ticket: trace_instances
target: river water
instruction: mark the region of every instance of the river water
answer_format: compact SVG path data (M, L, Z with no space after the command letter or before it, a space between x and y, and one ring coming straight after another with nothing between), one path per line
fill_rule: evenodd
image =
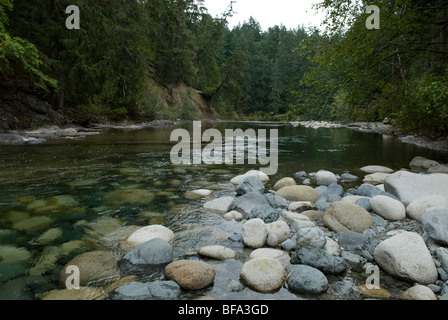
M213 286L197 292L184 292L182 298L249 299L296 299L311 298L290 293L285 287L273 294L261 294L239 285L239 270L250 252L240 241L228 240L241 232L242 223L224 221L220 215L203 212L202 205L205 201L221 196L234 195L234 187L229 183L230 179L251 169L258 169L259 165L172 165L169 152L176 143L170 141L170 133L177 128L193 129L190 122L173 127L147 128L137 130L107 129L101 134L87 136L81 139L54 139L37 145L0 146L0 299L41 299L43 292L58 288L58 275L63 266L76 255L91 250L110 250L120 256L120 232L113 231L152 224L162 224L177 234L174 246L175 259L197 258L196 251L203 246L220 243L240 252L238 259L221 262L209 261L215 268L217 275ZM216 128L224 134L224 129L278 129L279 166L277 174L271 176L267 188L271 188L280 178L290 176L299 171L311 172L323 169L339 174L346 172L362 177L361 167L373 164L383 165L394 169L407 168L414 155L445 162L448 154L405 144L394 138L342 128L330 129L325 128L315 129L272 123L213 122L202 124L203 129ZM350 272L339 276L330 277L330 290L315 299L357 299L361 297L352 289L363 282L358 273ZM185 191L202 188L214 190L211 196L202 200L189 200L184 197ZM46 285L35 285L25 293L17 293L25 283L24 278L43 279ZM163 273L156 273L150 275L140 274L142 281L163 278ZM39 238L50 230L46 238Z

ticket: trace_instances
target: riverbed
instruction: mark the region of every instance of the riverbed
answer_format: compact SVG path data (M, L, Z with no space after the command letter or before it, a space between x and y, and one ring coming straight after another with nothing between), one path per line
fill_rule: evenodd
M204 212L202 206L205 201L222 196L235 195L235 188L229 181L235 176L252 169L259 170L259 165L241 164L207 165L203 163L191 165L172 165L169 152L177 144L169 139L174 129L181 128L192 131L192 123L181 123L174 126L163 127L105 128L98 134L86 135L78 139L54 138L38 144L0 145L0 250L3 254L0 264L0 299L41 299L46 292L59 288L59 274L65 264L78 254L95 250L109 250L120 256L120 242L124 233L133 228L155 224L165 225L177 235L173 246L175 259L197 259L197 249L212 244L221 244L240 252L237 259L222 262L210 261L217 273L213 286L199 291L182 292L182 299L210 298L217 299L353 299L363 298L353 289L364 282L359 272L349 272L329 278L330 288L326 293L316 297L295 294L283 288L274 293L262 294L240 285L239 273L250 252L235 236L241 233L242 222L224 220L221 215ZM369 132L363 132L342 128L306 128L276 123L250 122L204 122L202 130L214 128L224 133L225 129L258 129L278 130L278 172L270 177L265 189L271 189L276 181L302 171L309 173L324 169L339 175L347 173L360 177L358 181L340 182L345 189L359 186L365 174L359 168L373 164L382 165L397 170L409 167L409 163L416 155L444 163L448 163L448 153L424 148L402 142L396 138ZM213 190L212 194L201 200L190 200L184 197L186 191L203 188ZM149 274L138 274L141 280L150 281L164 278L162 271ZM391 291L405 289L408 285L389 280ZM42 240L41 236L50 230L53 234Z

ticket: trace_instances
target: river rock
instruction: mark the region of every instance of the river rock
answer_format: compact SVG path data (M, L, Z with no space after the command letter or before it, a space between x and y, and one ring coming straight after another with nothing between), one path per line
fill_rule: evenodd
M382 269L391 275L409 281L416 282L422 284L428 284L433 283L437 280L438 274L434 262L422 237L416 233L410 232L403 232L381 242L374 250L374 259Z
M213 267L205 262L194 260L181 260L170 263L165 269L165 275L168 279L173 280L179 284L183 289L188 290L197 290L205 288L213 284L215 277L216 273Z
M235 205L234 198L230 197L223 197L216 199L207 202L203 205L203 209L213 211L219 213L226 213L231 210L235 208Z
M126 239L125 244L131 247L137 247L142 244L152 239L157 238L163 239L167 242L172 245L175 240L175 235L170 229L165 227L161 225L152 225L140 228L135 231Z
M219 245L212 245L214 246L209 246L203 247L198 250L198 254L205 257L213 259L220 260L235 259L237 255L237 252L229 248Z
M359 178L356 176L349 173L343 173L341 176L342 180L345 182L357 181Z
M87 252L77 256L67 263L60 272L59 277L59 284L61 288L66 288L66 280L72 273L65 273L68 266L76 266L79 268L80 282L80 286L86 286L89 282L100 281L106 281L118 277L119 273L116 259L113 254L107 251L98 251Z
M364 235L365 234L354 232L349 230L347 231L341 232L336 234L336 238L338 239L339 245L345 249L350 250L352 250L361 249L364 244L368 241L368 236Z
M311 266L320 270L326 274L339 274L345 271L347 266L345 260L340 257L332 255L323 249L310 247L303 247L293 252L291 259L291 263L296 264L303 264Z
M114 290L111 295L111 300L178 300L181 293L181 288L176 282L171 280L165 281L157 280L159 281L145 283L137 282L131 282L123 285Z
M329 171L323 170L321 170L317 172L315 176L315 180L317 185L323 185L327 186L334 183L337 183L337 178L335 174Z
M32 255L27 249L22 247L18 248L14 246L6 245L0 245L0 262L3 263L25 263L29 261L32 257Z
M263 205L265 206L255 206L247 216L248 219L253 219L258 218L262 219L265 223L271 223L278 220L279 216L280 216L280 212L277 210L268 205Z
M297 248L305 247L309 247L322 248L325 246L326 240L324 233L321 229L316 227L311 227L313 228L303 228L297 231L296 235L297 243Z
M389 174L380 172L376 172L365 176L363 180L363 182L375 185L376 184L383 184L385 179L391 174Z
M33 243L34 244L43 245L47 245L53 242L61 237L63 233L61 229L59 228L51 228L38 237Z
M240 273L240 277L246 285L254 290L265 293L273 292L281 288L285 275L285 270L281 263L277 260L272 258L256 258L248 261L243 265Z
M92 286L86 287L82 286L76 290L71 289L55 290L47 293L41 300L66 301L73 301L80 300L78 301L84 300L82 301L91 300L102 300L106 297L106 293L103 288L99 287L90 287Z
M277 238L278 243L281 243L288 239L290 235L290 229L288 225L285 221L277 221L270 223L266 224L266 229L268 236L274 234Z
M363 167L359 170L366 172L367 173L390 173L394 172L394 170L390 168L384 166L376 165L370 165L368 166Z
M448 165L444 165L440 164L439 165L432 167L428 168L427 171L429 173L448 173Z
M247 247L254 248L260 248L264 246L266 241L267 236L267 232L265 222L261 219L257 218L255 219L251 219L244 223L242 230L242 238L243 242Z
M318 294L324 292L328 289L329 284L327 279L325 275L319 270L310 266L306 265L293 265L288 269L289 275L287 282L289 290L296 293L305 293Z
M12 225L12 229L19 231L27 232L38 232L44 230L48 227L54 224L54 220L52 218L45 216L35 216L15 223Z
M448 248L440 247L436 249L436 254L437 258L441 263L443 268L447 271L448 271Z
M301 213L305 211L311 210L313 208L313 204L309 201L298 201L296 202L291 202L288 207L288 211L296 212Z
M386 191L398 197L405 206L409 205L413 200L426 195L440 195L445 197L448 193L448 175L439 173L429 174L418 174L405 171L399 171L387 177L384 184Z
M275 249L271 248L260 248L251 252L250 256L249 254L249 259L262 258L270 258L278 260L282 265L285 269L290 263L290 257L288 253L282 250Z
M341 196L342 196L344 192L344 188L340 185L336 183L333 183L327 186L325 185L320 186L315 189L322 197Z
M332 203L325 212L323 219L325 225L335 232L341 232L349 230L362 233L365 230L373 226L373 220L368 211L361 207L357 205L341 201Z
M319 193L311 187L302 185L297 185L295 186L287 186L282 188L277 191L275 195L282 197L289 201L309 201L314 204L320 197Z
M440 209L436 208L428 208L423 214L421 220L422 225L427 234L435 241L448 246L448 208L444 208Z
M276 182L276 183L273 188L275 192L276 191L277 191L284 187L288 186L292 186L296 185L296 183L294 179L290 177L285 177Z
M136 265L156 265L165 264L169 263L173 261L173 247L169 243L164 240L160 238L154 238L140 245L136 248L132 249L126 253L123 259L128 260L131 264Z
M244 216L239 212L235 210L232 210L223 215L223 218L228 221L232 221L234 219L236 221L240 221L244 219Z
M436 296L432 290L426 286L420 285L418 284L414 286L403 292L403 296L405 299L412 300L437 300Z
M185 192L184 197L191 200L195 200L203 198L209 195L213 192L212 190L204 189L197 189L199 190L194 190Z
M293 230L298 230L302 228L311 227L315 227L315 224L308 217L303 214L298 213L289 211L283 211L281 215L282 218L290 225Z
M270 180L269 176L264 173L264 172L256 170L251 170L242 175L239 175L235 177L230 180L231 183L236 186L243 182L245 178L249 176L253 176L257 177L261 180L263 184L265 184Z
M243 211L247 214L250 214L253 209L257 207L270 206L271 206L267 198L263 195L257 192L249 192L235 199L235 208L239 209Z
M412 201L406 208L407 215L411 218L415 220L420 221L423 214L425 210L431 207L438 208L448 208L448 198L440 195L425 195L427 196L420 197Z
M242 195L251 192L257 192L262 194L263 193L265 189L264 185L260 179L256 176L248 176L236 187L236 191L238 195Z
M385 219L392 221L396 221L403 220L406 216L406 209L404 205L399 201L386 196L380 196L382 195L374 197L370 200L370 204L374 212L376 213Z

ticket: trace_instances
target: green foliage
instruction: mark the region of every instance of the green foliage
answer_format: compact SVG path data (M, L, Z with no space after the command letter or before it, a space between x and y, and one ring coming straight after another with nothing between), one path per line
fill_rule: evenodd
M448 134L445 115L447 110L446 89L446 75L439 72L439 66L444 70L448 67L446 33L447 24L440 21L441 12L446 11L446 3L441 0L431 1L431 6L425 1L399 0L393 1L379 0L367 2L358 0L354 1L341 0L331 1L323 0L316 7L326 12L326 30L312 34L299 48L300 55L309 58L311 66L301 81L301 89L296 91L297 102L289 112L301 118L315 117L320 120L329 115L335 120L353 120L378 121L387 117L397 120L405 130L416 132L428 132L433 136L443 136ZM366 26L368 14L364 12L368 5L376 5L380 8L381 30L369 30Z
M19 37L12 37L7 31L6 26L9 21L7 11L12 10L13 6L12 2L8 0L0 0L0 72L9 76L11 76L17 73L25 73L26 76L30 77L33 83L39 88L43 90L44 94L53 94L57 89L57 81L46 76L40 69L42 62L40 59L39 53L36 47L28 41Z

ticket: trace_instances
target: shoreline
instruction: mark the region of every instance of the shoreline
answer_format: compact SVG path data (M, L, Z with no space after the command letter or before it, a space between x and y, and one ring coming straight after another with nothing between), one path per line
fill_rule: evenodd
M421 147L441 152L448 152L448 139L440 141L428 140L430 139L424 137L410 134L403 134L399 128L391 124L380 122L353 122L347 123L323 121L304 121L300 122L290 122L291 125L296 126L302 126L308 128L312 128L316 129L321 128L345 128L365 132L371 132L383 135L397 138L403 143L412 144Z
M118 123L110 122L101 122L92 124L88 126L71 125L61 126L52 125L36 129L22 130L12 130L4 132L0 132L0 145L38 144L57 139L81 139L88 135L101 134L105 129L138 130L148 128L167 127L176 125L182 121L164 120L153 120L155 121L134 123L122 122ZM352 122L348 123L324 121L317 121L275 122L269 121L265 123L276 123L315 129L322 128L344 128L364 132L370 132L397 138L403 143L412 144L421 147L440 152L448 152L448 139L440 141L436 141L420 136L409 134L403 134L400 129L390 124L379 122ZM214 120L202 120L205 121L216 121Z

